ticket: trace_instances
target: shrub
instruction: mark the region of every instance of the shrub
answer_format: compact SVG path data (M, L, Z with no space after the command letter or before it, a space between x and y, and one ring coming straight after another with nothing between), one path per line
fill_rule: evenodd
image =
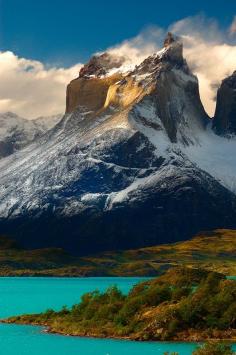
M217 342L209 342L196 349L193 353L193 355L232 355L234 354L232 350L230 345L228 344Z
M165 301L167 301L171 299L171 292L170 288L166 286L154 285L152 286L151 286L145 291L144 296L144 303L150 306L156 306Z

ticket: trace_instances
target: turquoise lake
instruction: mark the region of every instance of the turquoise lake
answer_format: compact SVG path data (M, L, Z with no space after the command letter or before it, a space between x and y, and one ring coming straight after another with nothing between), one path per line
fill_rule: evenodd
M195 344L187 343L169 343L139 342L71 337L56 335L45 333L41 327L0 324L0 355L98 355L162 355L166 351L175 351L182 355L190 355L196 346ZM95 289L104 290L111 285L117 285L126 294L132 286L145 278L23 278L0 278L0 317L2 318L13 315L28 313L40 312L50 308L59 309L64 305L71 305L79 301L82 294Z

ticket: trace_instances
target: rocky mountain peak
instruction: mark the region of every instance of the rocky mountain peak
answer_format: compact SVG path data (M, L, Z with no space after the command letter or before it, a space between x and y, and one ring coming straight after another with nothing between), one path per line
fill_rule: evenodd
M186 61L183 57L183 45L181 39L169 32L164 42L164 48L145 59L140 65L136 67L132 74L140 84L145 88L146 92L144 96L151 96L155 105L156 119L160 120L171 142L182 142L184 145L195 144L198 140L199 133L204 130L209 120L201 102L199 92L199 87L197 78L190 70Z
M223 80L221 85L217 93L217 99L216 110L215 115L213 121L213 128L218 135L223 135L230 136L236 134L236 71L234 71L233 74Z
M168 32L166 37L164 41L164 47L168 47L169 46L173 43L176 42L177 38L178 37L174 36L171 32Z
M160 119L169 137L172 142L182 141L185 144L193 143L198 139L193 137L198 135L198 131L204 129L208 119L200 100L198 83L197 79L191 72L186 62L183 57L183 45L181 39L169 32L164 41L164 45L163 49L146 58L142 63L138 65L132 70L128 72L121 71L124 58L105 53L99 56L95 56L81 69L79 77L71 82L68 86L67 91L67 108L66 112L71 112L80 107L84 107L88 112L99 113L108 108L114 108L121 112L125 109L129 108L131 110L133 106L146 97L152 97L156 107L156 120ZM115 68L119 69L114 71Z
M183 44L180 38L181 37L175 36L170 32L168 32L167 36L164 41L164 46L165 50L162 57L163 60L167 60L175 62L179 64L183 64L184 63L183 52Z
M232 73L233 74L223 80L223 83L225 83L232 88L236 89L236 70Z
M136 67L132 73L132 75L136 75L137 79L141 76L141 80L145 74L150 79L152 76L155 81L160 73L174 68L180 69L191 75L191 73L186 62L183 57L183 44L180 38L176 36L169 32L166 37L163 44L163 48L159 51L148 57Z
M105 52L100 55L94 55L89 61L89 62L82 67L79 73L79 78L86 78L93 76L97 77L101 77L107 74L108 71L115 68L120 68L124 62L125 58L121 56L115 56L109 53Z

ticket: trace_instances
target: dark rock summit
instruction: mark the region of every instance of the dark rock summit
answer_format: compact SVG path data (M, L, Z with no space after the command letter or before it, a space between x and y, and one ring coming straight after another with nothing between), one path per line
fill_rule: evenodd
M163 58L168 60L173 61L177 64L177 63L181 65L184 61L183 54L183 44L180 38L176 36L169 32L167 35L166 39L164 41L164 48L166 48L169 50L164 54Z
M100 77L106 75L108 70L121 67L125 59L126 58L114 56L106 52L100 55L96 55L91 58L89 62L82 67L79 74L79 77L89 77L92 75L98 77Z
M215 116L213 122L213 127L217 134L224 135L228 136L236 134L236 70L232 75L223 80L217 94L217 102Z

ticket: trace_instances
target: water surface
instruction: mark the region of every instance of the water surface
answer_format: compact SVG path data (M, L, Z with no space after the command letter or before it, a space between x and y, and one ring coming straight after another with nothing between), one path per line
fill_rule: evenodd
M7 317L12 315L16 315L24 313L33 313L45 311L46 309L51 308L58 310L65 305L70 306L80 301L80 297L85 293L95 290L105 291L109 286L118 285L123 293L128 293L131 287L141 281L148 280L145 277L141 278L135 277L131 278L127 277L102 277L80 278L62 278L54 277L50 278L44 277L0 277L0 317Z
M156 342L144 342L122 341L117 340L70 337L44 333L42 327L0 324L0 355L106 355L163 355L165 351L173 352L177 352L181 355L190 355L197 345L192 343ZM103 290L112 285L116 285L126 294L133 285L147 278L54 278L22 278L0 278L0 316L1 318L19 314L40 312L50 308L59 309L64 305L70 306L80 300L81 295L94 289Z

